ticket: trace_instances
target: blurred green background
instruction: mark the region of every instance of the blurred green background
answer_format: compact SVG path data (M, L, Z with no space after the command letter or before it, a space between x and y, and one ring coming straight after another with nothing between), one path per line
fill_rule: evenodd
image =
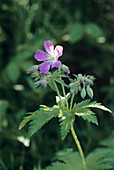
M59 44L64 47L64 55L59 59L70 68L72 78L72 73L93 74L96 78L94 89L94 100L101 102L107 107L114 111L114 78L113 74L114 68L114 0L0 0L0 170L4 169L13 170L17 169L21 170L25 169L30 170L43 168L50 164L55 152L67 148L73 148L76 150L74 142L70 133L64 141L62 141L59 131L58 120L54 119L47 124L37 133L31 138L30 147L27 138L27 126L19 132L18 127L26 112L34 111L38 108L40 104L45 104L51 106L55 103L55 92L48 88L44 89L44 88L35 89L33 81L26 73L27 69L34 64L38 64L34 57L35 51L39 49L45 50L43 46L45 40L49 40L53 42L54 45ZM112 132L114 128L114 119L113 115L98 110L97 113L99 124L100 126L92 125L78 117L76 121L76 130L82 145L85 154L87 154L96 147L101 140L108 137ZM78 96L76 100L80 99Z

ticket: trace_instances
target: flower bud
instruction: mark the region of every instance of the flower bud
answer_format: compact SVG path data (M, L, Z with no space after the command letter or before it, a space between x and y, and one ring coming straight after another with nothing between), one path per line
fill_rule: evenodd
M33 72L37 71L39 66L38 65L34 65L28 69L27 74L33 73Z
M39 73L40 72L36 71L32 73L31 76L33 78L37 78L35 77L39 76Z
M61 68L64 72L68 72L69 69L66 65L62 64Z

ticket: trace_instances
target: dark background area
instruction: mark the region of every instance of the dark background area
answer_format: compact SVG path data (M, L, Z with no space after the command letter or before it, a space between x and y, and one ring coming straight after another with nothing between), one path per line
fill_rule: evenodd
M42 104L52 106L55 102L55 93L49 88L43 88L35 89L33 81L26 73L27 69L38 62L34 58L35 51L40 49L44 50L43 44L45 40L49 40L53 42L54 45L61 44L64 48L64 55L60 57L61 61L69 67L71 72L71 78L73 73L78 74L78 73L95 75L96 79L94 87L94 99L101 103L113 111L114 111L114 60L114 0L59 0L57 1L53 0L0 0L0 170L5 169L12 170L17 169L21 170L25 169L30 170L40 166L43 168L50 164L55 152L67 148L72 148L76 149L72 136L69 134L63 142L60 135L58 120L54 119L47 124L37 133L31 138L29 147L26 147L23 143L19 141L19 137L27 138L27 126L19 132L18 128L19 124L27 112L34 111ZM97 110L96 112L98 117L99 126L93 125L79 118L76 119L76 130L82 145L84 151L86 155L97 146L100 141L108 137L112 132L114 128L114 116L109 113ZM80 100L79 96L76 100Z

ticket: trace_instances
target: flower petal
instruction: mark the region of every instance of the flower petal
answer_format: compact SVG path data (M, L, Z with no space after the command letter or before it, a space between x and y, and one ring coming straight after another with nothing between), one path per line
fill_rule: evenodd
M56 68L60 66L61 65L61 61L56 60L52 63L52 67L51 68L57 67Z
M49 55L45 52L41 50L37 50L39 51L36 51L35 56L34 56L36 60L40 61L44 61L49 59Z
M61 57L63 53L63 47L58 45L55 47L55 55L57 59L60 55Z
M42 62L44 63L40 64L39 69L42 73L47 73L49 71L50 67L50 62Z
M54 51L54 47L52 43L50 42L52 41L47 40L49 41L45 41L44 44L45 50L51 55L53 55Z
M70 70L68 68L67 72L63 73L68 76L70 74Z

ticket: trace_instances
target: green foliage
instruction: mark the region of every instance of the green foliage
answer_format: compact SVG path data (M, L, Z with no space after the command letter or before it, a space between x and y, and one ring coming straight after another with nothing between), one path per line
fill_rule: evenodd
M114 168L114 151L113 153L114 145L114 135L101 142L102 146L100 147L99 147L91 152L86 156L86 160L87 170L106 170L110 169L110 170ZM78 152L73 152L72 150L68 150L66 151L62 151L58 152L56 157L55 157L58 162L53 163L52 166L47 167L45 170L63 170L61 169L70 170L83 170L83 169L80 157ZM103 147L106 146L108 147ZM108 143L107 141L108 139ZM113 142L113 146L112 144Z
M69 170L75 170L73 169L78 170L83 170L83 169L79 153L77 152L72 152L72 150L70 149L66 151L61 151L57 153L56 159L60 160L59 161L52 164L53 165L48 167L44 170L64 170L62 169Z
M96 38L104 36L103 30L97 25L92 23L88 23L86 24L85 25L85 33L89 36L94 37L92 38Z
M13 82L17 82L18 79L20 75L19 67L17 66L16 62L10 62L6 68L5 72L5 76L9 78L9 80Z
M64 87L68 87L69 86L65 83L63 82L65 81L59 78L55 78L54 80L59 83L63 85Z
M70 25L68 31L69 31L70 39L69 41L72 43L76 42L82 39L82 38L84 34L84 29L82 24L80 23L75 23L77 24Z
M0 165L4 168L2 169L7 170L7 168L1 158L0 159Z
M60 122L61 130L61 134L62 140L64 140L69 132L71 128L71 124L74 122L75 118L74 116L68 115L67 117L63 117L60 119L61 123Z
M7 124L7 121L5 117L6 112L8 107L8 102L5 100L0 100L0 130L1 130L3 126L4 128Z
M38 110L32 113L32 112L27 114L31 115L26 117L25 117L23 121L20 123L19 128L19 129L23 128L26 124L26 123L30 121L29 126L29 137L30 137L36 132L40 129L41 129L41 127L47 123L47 122L53 118L58 116L59 112L58 106L57 108L56 106L51 108L44 106L45 107L41 108Z
M98 125L97 119L94 112L89 109L90 108L96 108L100 109L110 112L112 111L110 110L104 106L99 103L95 102L97 101L91 102L89 101L91 100L85 100L81 102L76 104L75 102L73 109L72 110L73 113L75 113L75 115L80 116L85 120L89 120L87 121L94 123Z
M101 101L112 110L114 111L114 101L113 97L114 91L113 64L114 66L114 47L113 24L114 18L113 9L114 7L113 0L103 1L97 1L99 0L91 1L85 0L83 4L80 0L73 1L75 0L66 1L66 0L61 1L23 0L0 0L0 101L5 101L9 104L0 104L0 157L8 169L32 169L38 165L39 167L47 165L54 153L56 149L64 148L64 145L71 147L71 138L67 138L63 143L59 141L58 128L55 123L55 118L50 123L54 128L54 129L48 126L38 133L40 134L33 137L31 143L29 151L21 142L17 141L17 137L21 135L25 137L27 133L25 128L21 131L18 130L18 125L25 113L32 110L36 110L38 105L45 103L50 105L54 103L51 90L42 88L36 89L35 90L33 81L26 74L27 69L34 64L37 64L33 57L36 50L43 48L43 41L50 39L54 44L59 44L64 46L64 57L61 57L62 62L69 66L71 73L77 73L81 72L96 75L98 85L94 87L96 93L94 97L96 100ZM86 148L87 143L83 141L83 137L90 141L90 144L87 150L92 150L95 145L105 136L113 130L113 118L111 115L103 114L99 114L99 118L101 121L99 128L97 130L93 129L91 124L88 126L83 126L83 120L79 119L80 128L80 132L87 132L81 134L80 138L83 142L83 147ZM78 25L83 25L83 31L78 29ZM72 33L76 35L79 30L79 35L74 37L69 35ZM84 32L82 37L80 32ZM53 136L51 141L49 136ZM0 169L4 169L3 168L0 164ZM102 31L98 31L99 28Z
M56 91L54 83L52 78L48 78L48 83L52 90Z

